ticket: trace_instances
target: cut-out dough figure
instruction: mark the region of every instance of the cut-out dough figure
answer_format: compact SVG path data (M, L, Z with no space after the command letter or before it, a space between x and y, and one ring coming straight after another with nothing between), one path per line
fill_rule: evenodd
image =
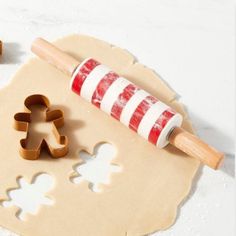
M5 207L17 206L19 209L16 214L19 220L25 220L28 213L36 215L41 205L51 205L54 203L53 202L50 198L45 195L50 189L52 189L54 183L53 179L50 175L44 174L40 174L42 175L38 175L33 183L27 183L23 177L18 180L19 188L11 190L8 193L10 200L3 201L2 204Z
M76 166L74 170L78 173L74 173L71 179L73 183L80 183L80 182L85 180L89 182L89 186L92 191L96 192L100 192L101 190L100 185L103 184L109 184L110 182L110 177L111 173L116 172L120 172L122 168L116 165L112 164L112 160L115 156L115 149L111 144L105 143L106 144L101 144L96 146L92 155L87 152L83 151L82 150L79 154L80 156L83 161L83 163Z
M16 130L27 132L26 138L20 140L20 153L23 158L33 160L38 159L42 148L46 148L51 156L55 158L61 157L66 155L68 151L68 140L66 136L61 136L57 129L64 125L64 121L63 112L60 110L49 110L49 100L45 96L41 95L33 95L26 98L25 103L25 108L26 112L19 113L15 114L14 118L15 122L14 126Z

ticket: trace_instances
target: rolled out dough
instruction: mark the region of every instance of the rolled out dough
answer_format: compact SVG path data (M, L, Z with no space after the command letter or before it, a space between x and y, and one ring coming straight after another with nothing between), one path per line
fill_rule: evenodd
M30 182L39 173L46 172L55 178L56 183L49 195L56 203L52 206L42 206L37 215L28 215L27 220L22 222L16 218L16 207L6 208L0 206L0 225L21 235L30 236L63 236L68 235L73 236L138 236L168 228L175 220L177 207L190 191L193 178L199 166L198 161L185 155L169 145L166 149L160 150L101 111L86 102L69 90L69 78L53 67L38 59L34 58L25 63L17 72L9 85L0 91L0 200L7 199L7 190L17 187L16 179L21 175ZM59 108L65 112L65 126L59 131L63 135L67 135L70 142L70 151L66 158L52 159L44 153L38 161L28 161L21 158L18 152L19 140L24 137L25 133L15 131L12 126L14 114L22 110L24 98L35 93L43 94L49 98L53 109ZM136 62L133 56L124 50L97 39L82 35L72 35L59 40L54 44L80 60L88 57L92 57L103 63L176 109L185 116L184 126L187 130L193 131L182 106L175 99L175 93L150 69ZM85 181L78 185L72 183L69 179L75 164L82 162L77 153L83 149L91 153L96 145L102 142L108 142L114 145L117 150L117 155L113 163L122 167L122 172L113 174L111 178L111 184L102 186L102 193L94 193L88 187L88 182Z

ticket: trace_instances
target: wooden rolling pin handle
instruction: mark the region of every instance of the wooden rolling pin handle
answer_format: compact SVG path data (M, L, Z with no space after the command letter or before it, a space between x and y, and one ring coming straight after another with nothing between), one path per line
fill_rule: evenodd
M31 50L42 59L47 62L53 65L66 74L70 76L72 76L73 73L77 67L80 63L80 62L76 60L76 59L65 53L50 43L45 40L41 38L36 38L38 39L35 39L32 45Z
M174 146L181 150L190 156L194 157L198 159L205 164L214 169L218 169L223 161L224 157L223 153L218 151L204 142L194 135L182 129L183 128L175 127L169 136L169 142Z

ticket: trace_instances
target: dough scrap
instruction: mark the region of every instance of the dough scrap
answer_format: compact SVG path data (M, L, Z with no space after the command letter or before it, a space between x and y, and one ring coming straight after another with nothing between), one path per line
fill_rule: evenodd
M41 208L36 216L28 215L27 220L23 222L19 221L15 216L17 209L0 207L0 225L21 235L28 236L74 235L87 236L126 236L138 236L165 229L172 225L175 221L177 208L181 201L186 197L190 190L193 178L199 168L199 162L187 156L169 145L164 149L160 150L140 137L134 132L129 130L117 121L80 98L69 89L69 78L58 70L37 58L33 58L23 65L17 72L9 85L0 90L0 200L7 199L6 193L8 189L17 187L16 179L21 175L30 182L38 173L45 172L56 178L56 184L48 196L55 201L55 205ZM22 103L27 96L37 93L43 94L49 98L53 109L62 109L65 114L65 125L61 130L61 134L69 136L70 150L68 156L54 161L45 154L38 161L27 161L18 156L18 142L25 134L12 129L12 119L14 114L22 108ZM55 41L55 44L62 49L80 60L91 56L112 68L112 69L170 105L185 116L184 127L192 133L192 127L181 104L175 100L175 93L150 69L136 62L133 56L125 50L113 46L107 43L85 35L72 35ZM78 185L71 183L69 177L73 166L81 161L77 153L81 150L86 150L91 154L95 145L102 142L108 142L115 146L118 151L112 163L122 167L123 171L111 176L111 184L102 186L103 192L98 194L91 191L88 187L88 182L85 181Z

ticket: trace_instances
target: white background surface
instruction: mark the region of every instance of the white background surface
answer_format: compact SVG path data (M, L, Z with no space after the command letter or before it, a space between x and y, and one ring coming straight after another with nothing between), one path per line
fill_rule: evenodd
M192 193L179 212L176 222L170 229L154 234L164 236L206 236L210 235L219 236L232 236L236 234L235 227L234 155L235 107L234 87L235 75L235 8L233 1L225 0L146 0L81 1L77 0L71 1L54 0L48 1L22 1L0 0L0 37L4 43L4 54L0 66L0 87L8 82L17 69L30 55L30 44L35 37L42 36L49 40L53 40L64 35L75 33L88 34L129 50L143 64L154 69L180 96L180 101L185 104L194 125L199 135L205 140L226 153L226 160L222 170L215 172L206 167L199 172L193 185ZM5 231L0 231L0 236L9 234Z

